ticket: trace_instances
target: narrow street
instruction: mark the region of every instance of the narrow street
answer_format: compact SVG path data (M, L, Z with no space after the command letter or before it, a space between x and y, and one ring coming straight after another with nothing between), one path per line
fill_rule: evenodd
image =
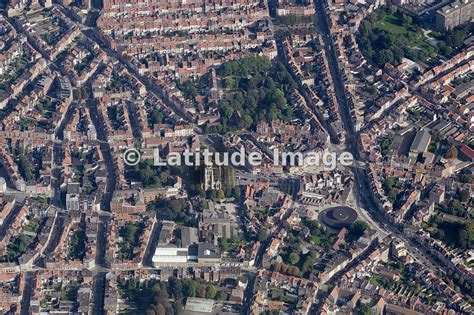
M82 100L82 104L88 107L92 122L96 130L98 144L103 155L107 173L107 179L106 190L101 201L101 211L110 211L110 204L116 185L116 177L114 161L110 146L107 137L107 133L105 129L105 124L103 121L103 117L98 113L97 106L94 99L92 99L92 82L105 66L101 63L96 71L87 81L83 86L90 97L86 100Z
M328 61L329 69L333 80L333 84L339 108L339 112L345 128L346 130L346 144L353 148L357 148L357 140L355 137L354 127L344 84L339 67L338 61L332 40L329 26L326 17L326 12L323 0L316 0L316 26L323 35L325 45L324 47ZM353 149L353 151L358 151L358 149Z
M93 279L92 290L93 291L92 314L97 315L105 314L104 306L105 288L106 276L106 272L100 272L95 275Z
M106 257L107 241L107 233L109 221L109 217L101 215L99 218L96 249L96 251L97 249L95 262L96 266L106 267L108 268Z
M28 315L29 313L30 301L33 291L34 272L30 271L29 272L25 272L23 275L25 284L21 302L20 303L20 312L18 312L22 315Z
M110 211L110 204L116 184L116 178L114 161L110 146L107 140L107 135L106 131L104 127L105 125L97 110L97 107L93 100L89 99L86 103L89 110L92 121L96 129L97 137L99 141L100 149L103 155L106 166L107 172L107 183L106 190L102 198L101 203L101 210L106 211Z
M97 230L97 241L95 262L96 266L92 269L98 272L94 276L93 284L92 289L92 294L93 314L104 314L104 312L105 277L106 273L103 268L108 268L106 259L105 255L107 248L107 231L109 216L103 215L99 215L99 226Z
M52 199L52 204L58 207L65 208L65 205L62 204L61 195L61 188L60 188L62 181L61 167L60 166L63 160L63 150L64 132L64 128L70 123L76 104L72 103L68 108L66 113L65 113L60 125L57 128L55 132L55 142L53 143L53 147L52 180L52 186L54 189L54 195Z

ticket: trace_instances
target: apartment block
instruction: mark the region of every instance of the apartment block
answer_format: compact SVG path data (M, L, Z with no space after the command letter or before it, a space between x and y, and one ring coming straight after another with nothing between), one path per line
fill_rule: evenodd
M439 9L436 13L436 28L441 31L446 30L450 30L458 26L468 22L473 21L474 15L474 0L457 0Z

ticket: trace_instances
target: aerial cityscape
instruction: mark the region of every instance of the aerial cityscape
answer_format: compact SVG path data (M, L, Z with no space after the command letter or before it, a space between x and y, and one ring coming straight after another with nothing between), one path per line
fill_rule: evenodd
M0 314L144 314L148 315L263 314L391 314L474 314L474 0L1 0L0 14Z

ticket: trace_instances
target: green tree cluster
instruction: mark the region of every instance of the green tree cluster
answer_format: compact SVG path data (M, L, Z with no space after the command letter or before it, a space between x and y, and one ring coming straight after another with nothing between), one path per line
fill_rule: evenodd
M312 251L303 254L301 250L301 239L297 237L292 237L290 232L286 241L289 245L283 250L281 255L283 259L283 262L274 265L274 270L288 275L296 276L300 276L308 278L313 269L315 262L316 264L317 257L316 253ZM322 235L321 238L326 239L329 245L329 236L323 236L327 232L323 231L323 227L318 226L313 229L313 233ZM316 222L317 221L308 220L308 222Z
M163 123L165 119L163 114L160 110L155 108L155 109L152 110L148 116L149 127L152 128L155 124L159 124Z
M356 220L355 222L350 225L348 229L349 233L349 234L353 239L357 239L362 236L366 229L367 230L369 226L365 221Z
M173 302L170 302L171 293L168 284L164 282L150 281L141 281L137 279L132 279L119 283L119 291L122 297L124 298L133 305L135 309L132 311L138 314L173 315L182 314L183 306L182 300L177 299Z
M268 235L268 231L265 229L259 229L257 232L257 240L262 242L263 241L267 239Z
M388 199L392 202L394 202L396 198L397 194L396 190L394 189L398 182L398 178L394 177L388 177L383 184L383 187Z
M433 233L433 237L439 239L445 243L449 246L456 248L463 249L469 249L473 248L474 244L474 222L464 223L447 221L439 218L434 218L432 224L437 230Z
M318 245L323 247L324 248L328 249L330 246L331 240L330 233L325 227L321 225L315 220L304 220L303 223L309 230L310 231L309 242L314 245Z
M227 62L223 64L222 69L224 77L234 76L241 77L245 77L250 75L254 75L269 70L271 66L270 60L266 57L262 56L257 56L253 57L247 57Z
M196 297L220 300L227 300L227 295L224 291L220 290L213 284L201 280L181 279L171 276L167 282L159 282L154 280L144 281L137 279L126 280L119 283L119 289L120 295L133 305L136 309L137 314L156 314L173 315L182 314L185 301L187 297Z
M199 91L202 90L202 86L200 81L187 80L184 84L180 85L178 85L179 89L183 92L183 96L188 99L194 100L196 96L200 95L199 94Z
M386 156L390 147L391 143L392 143L392 139L390 138L384 138L381 143L380 145L380 149L382 156Z
M471 183L472 179L471 174L460 174L459 179L461 183Z
M219 241L219 246L223 251L228 252L235 252L239 246L245 246L246 244L246 242L236 237L232 238L220 238Z
M122 240L119 244L121 258L128 260L133 259L136 254L134 250L140 246L140 236L142 235L144 228L144 222L128 222L119 229L119 234L122 238Z
M444 157L448 159L456 159L458 155L458 151L455 145L451 145L445 153Z
M192 219L187 210L188 206L185 199L157 199L152 203L148 205L148 211L157 211L157 218L161 220L169 220L173 221L187 225Z
M73 260L82 260L84 257L86 253L86 235L84 230L83 229L79 229L75 231L74 231L71 238L69 246L69 258Z
M32 236L28 234L21 234L16 236L8 243L7 248L6 255L0 260L11 262L16 261L20 256L24 254L37 239L37 237ZM25 225L23 230L34 233L39 233L43 226L39 220L35 218L29 218L29 224Z
M142 183L143 187L147 188L149 187L156 188L163 187L169 184L171 179L171 170L164 166L157 166L153 165L153 159L143 160L136 165L132 167L127 167L126 176L128 180L138 181Z
M287 275L299 277L300 275L300 271L299 267L295 265L291 265L280 262L278 262L274 264L273 269L275 272L282 273Z
M219 107L222 118L222 125L215 130L208 130L211 132L226 132L230 130L247 129L253 126L260 121L270 121L276 119L289 120L293 115L292 107L287 104L286 93L292 88L296 87L296 84L284 66L278 62L272 66L267 57L258 57L250 57L226 63L222 66L224 75L224 84L230 88L232 88L232 92L227 94L226 98L220 102Z
M359 29L359 46L367 57L372 60L378 65L382 67L387 63L397 65L401 63L402 58L406 57L417 60L425 61L430 57L434 57L438 52L438 47L426 45L421 49L413 49L424 40L424 35L418 22L414 22L410 16L397 10L392 7L385 7L377 10L361 22Z
M443 55L448 56L452 53L453 49L457 49L463 46L465 40L474 33L474 23L471 22L460 26L452 30L442 33L433 33L434 37L439 41L437 45L439 46L440 51Z

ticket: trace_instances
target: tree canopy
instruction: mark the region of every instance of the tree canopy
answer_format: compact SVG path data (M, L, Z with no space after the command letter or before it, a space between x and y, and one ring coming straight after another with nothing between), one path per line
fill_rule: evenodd
M296 87L296 84L284 66L278 62L272 65L267 57L250 57L225 63L222 67L223 79L224 87L229 90L226 97L220 102L219 107L222 119L222 125L219 131L226 132L230 130L247 129L253 126L260 121L270 121L275 119L288 120L293 116L293 111L287 100L286 96L291 88Z
M458 49L465 44L462 43L474 32L474 23L465 24L446 32L438 32L432 31L426 36L422 29L423 21L400 11L394 6L387 6L381 8L370 14L360 23L359 30L359 46L364 54L366 56L378 65L382 66L386 63L397 65L401 63L402 58L406 57L415 61L428 62L438 54L449 57ZM436 39L436 44L428 43L428 36Z
M157 212L157 218L161 220L169 220L185 224L191 222L192 218L188 212L188 206L185 199L157 199L152 203L148 205L148 210Z

